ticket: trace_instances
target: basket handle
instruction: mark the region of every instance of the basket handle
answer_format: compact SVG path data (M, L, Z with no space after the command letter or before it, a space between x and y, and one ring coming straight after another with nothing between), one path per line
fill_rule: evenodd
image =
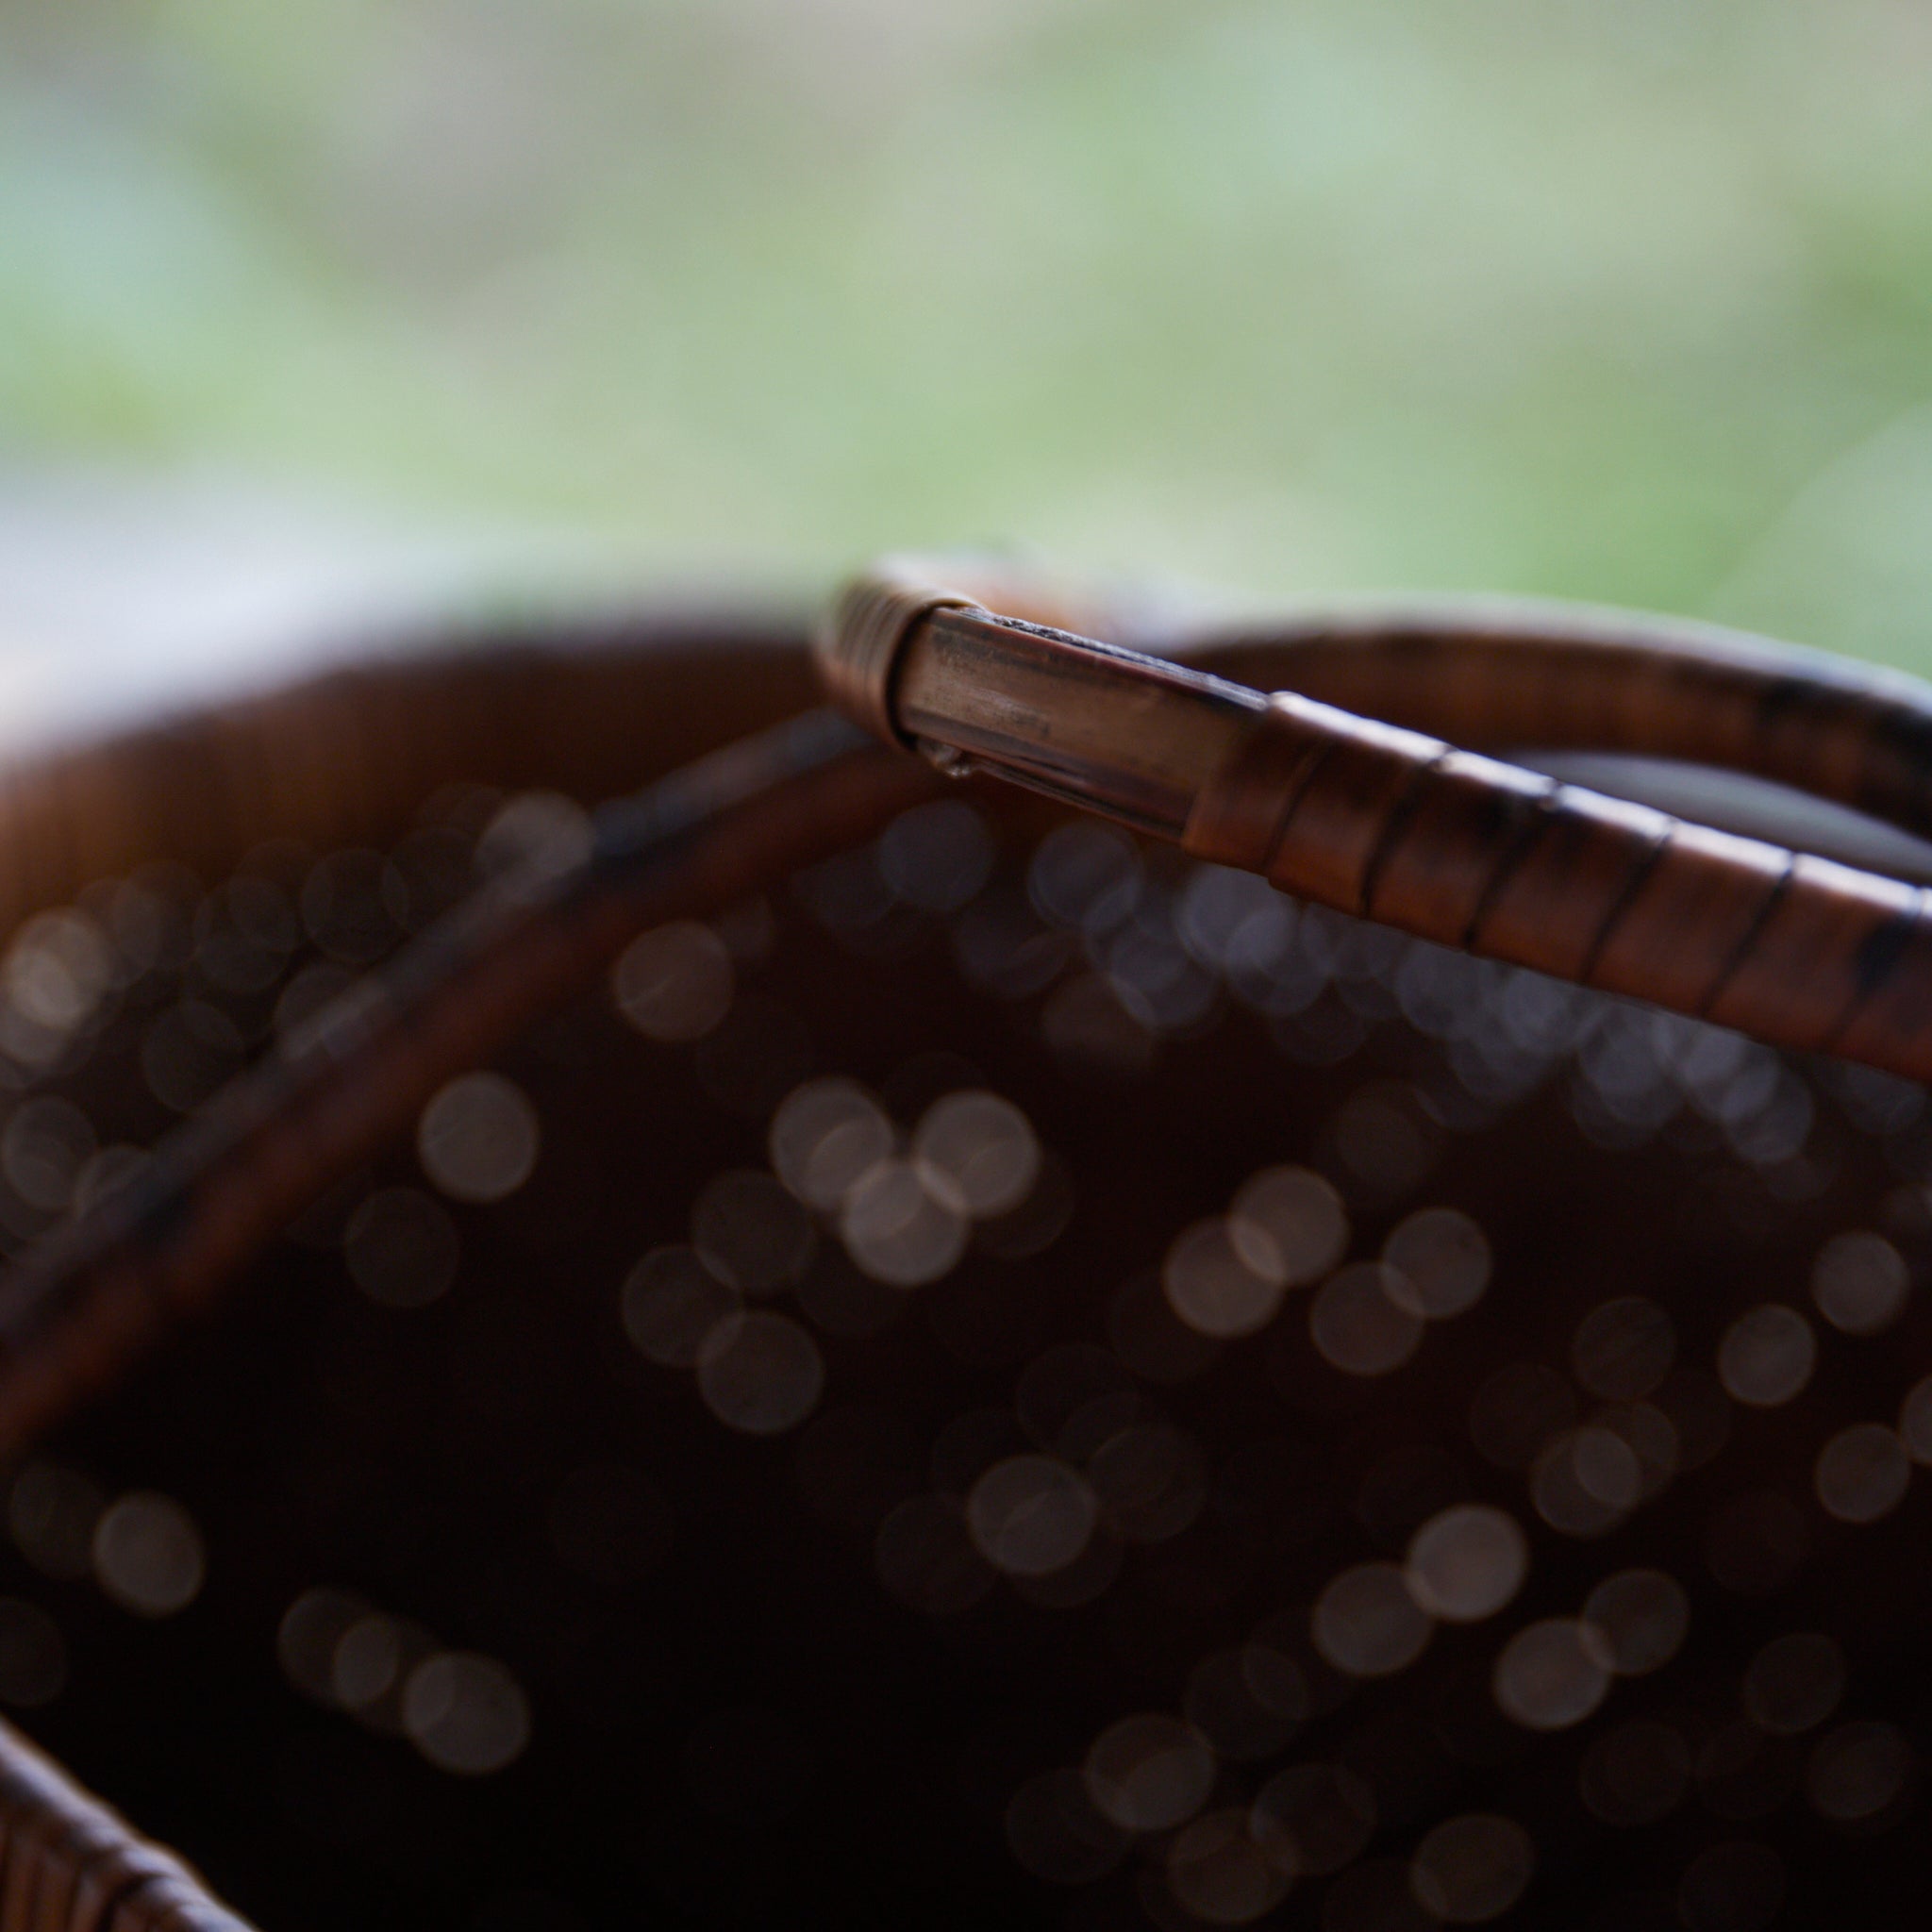
M1261 874L1285 891L1445 944L1664 1007L1788 1048L1831 1052L1914 1079L1932 1079L1932 914L1924 887L1668 815L1286 690L1271 693L1036 621L1024 589L896 565L859 580L841 598L818 645L822 675L847 712L952 773L987 772L1096 810L1212 861ZM1409 630L1410 658L1428 658L1437 707L1489 738L1690 757L1783 781L1918 832L1926 825L1932 768L1932 690L1901 676L1699 627L1551 619L1535 627ZM1249 634L1243 662L1266 672L1272 653ZM1590 707L1579 710L1565 684L1583 683ZM1535 732L1540 695L1553 730ZM1387 676L1386 654L1359 681ZM1293 636L1274 656L1292 668Z
M175 1856L135 1831L117 1812L75 1785L66 1773L16 1730L0 1722L0 1932L254 1932L250 1924L215 1900L199 1875Z

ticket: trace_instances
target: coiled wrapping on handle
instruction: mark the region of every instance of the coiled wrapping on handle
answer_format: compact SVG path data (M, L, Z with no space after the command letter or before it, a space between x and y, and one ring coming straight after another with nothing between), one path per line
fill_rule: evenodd
M902 583L894 588L908 617L895 659L868 658L863 716L885 716L893 734L1179 841L1195 856L1262 874L1289 892L1438 941L1705 1018L1791 1049L1832 1051L1915 1079L1932 1077L1932 910L1921 887L1572 786L1408 727L1454 716L1488 740L1690 757L1780 781L1916 831L1926 824L1932 692L1907 679L1707 631L1641 625L1633 636L1416 628L1322 655L1321 636L1193 641L1202 657L1259 673L1324 670L1330 685L1406 696L1407 723L1378 722L1299 692L1260 692L1005 613L918 604ZM836 627L821 649L836 691L853 688L851 641ZM1403 665L1426 673L1402 692Z
M1478 602L1289 617L1273 625L1201 633L1186 652L1226 676L1267 689L1285 689L1357 713L1422 730L1470 749L1573 748L1642 753L1756 774L1857 809L1913 833L1932 826L1932 691L1917 677L1708 625L1634 613L1534 603Z
M134 1832L119 1815L80 1790L60 1769L7 1724L0 1722L0 1932L249 1932L248 1924L214 1901L196 1875L181 1860Z
M1198 800L1183 840L1193 855L1264 874L1282 889L1432 940L1690 1013L1790 1047L1831 1050L1853 1039L1900 1072L1932 1072L1916 1028L1871 1019L1872 1002L1909 962L1925 896L1922 889L1674 818L1288 694L1278 694Z

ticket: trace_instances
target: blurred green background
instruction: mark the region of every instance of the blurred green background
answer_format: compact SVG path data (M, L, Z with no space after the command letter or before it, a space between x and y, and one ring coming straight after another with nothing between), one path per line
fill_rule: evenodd
M81 475L330 505L379 532L465 532L482 557L611 579L815 583L882 547L1016 542L1079 566L1217 582L1255 594L1441 586L1563 593L1720 616L1932 670L1932 10L1920 0L0 0L0 486L16 505Z

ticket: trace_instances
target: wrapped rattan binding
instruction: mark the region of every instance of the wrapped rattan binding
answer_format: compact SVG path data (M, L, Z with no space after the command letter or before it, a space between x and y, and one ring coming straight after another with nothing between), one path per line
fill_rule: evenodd
M9 1725L0 1724L0 1920L8 1932L246 1932L246 1923L217 1904L195 1873L171 1853L139 1836L117 1813L78 1788L62 1771Z
M1914 1079L1932 1074L1932 1021L1923 993L1932 929L1923 888L1565 785L1433 734L1446 713L1487 742L1638 751L1727 766L1853 807L1915 834L1925 829L1932 698L1910 682L1738 639L1640 629L1624 638L1436 629L1380 652L1364 637L1341 675L1373 683L1377 654L1437 675L1402 693L1396 718L1359 715L1291 688L1272 695L958 601L960 593L910 590L896 576L852 593L820 644L829 682L854 714L887 736L936 747L949 770L982 769L1065 796L1180 842L1195 857L1265 874L1283 891L1436 942L1641 999L1790 1048L1835 1052ZM1276 686L1295 677L1295 643L1287 636L1260 661Z

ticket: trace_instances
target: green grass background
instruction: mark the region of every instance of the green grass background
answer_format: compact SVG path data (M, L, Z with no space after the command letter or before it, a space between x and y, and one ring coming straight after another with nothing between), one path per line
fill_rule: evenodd
M1734 619L1932 671L1932 10L1920 0L0 0L0 464L232 475L358 503L378 518L575 532L638 579L741 572L813 582L882 547L1019 543L1079 567L1208 580L1262 594L1450 586L1583 595Z

